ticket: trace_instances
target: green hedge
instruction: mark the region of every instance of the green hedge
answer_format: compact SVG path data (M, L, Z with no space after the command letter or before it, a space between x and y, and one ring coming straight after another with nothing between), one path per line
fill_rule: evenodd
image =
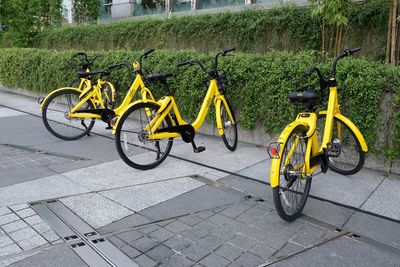
M298 8L294 6L285 6L267 10L249 10L235 13L230 12L208 15L182 16L163 18L145 18L104 24L65 26L60 28L48 29L35 37L32 47L63 50L67 49L96 50L130 49L139 50L152 47L160 49L194 49L198 51L213 51L222 47L235 46L238 50L246 52L266 52L271 49L296 51L313 49L318 50L321 45L320 28L319 21L311 18L311 8ZM375 0L363 5L355 5L350 9L348 26L344 31L343 46L364 46L362 54L372 58L384 59L385 51L385 38L388 9L387 0ZM333 29L327 28L326 39L328 43Z
M233 57L224 57L221 61L221 67L228 75L230 82L227 97L239 113L239 123L244 128L250 129L262 125L267 133L279 133L283 126L295 117L296 108L288 100L287 93L299 87L304 82L299 78L310 66L318 65L327 75L331 65L331 59L311 51L298 53L273 51L264 55L258 54L235 53ZM392 157L397 157L400 149L400 69L363 59L347 58L338 63L338 78L342 111L359 126L372 150L385 151ZM4 86L25 88L34 91L47 93L59 87L68 85L75 77L73 67L77 63L71 62L71 56L75 51L56 52L51 50L29 49L15 49L0 49L0 81ZM177 103L186 117L193 118L197 113L206 90L207 76L195 67L179 69L174 66L184 59L198 59L209 63L213 54L200 54L190 51L158 50L144 62L145 72L158 71L170 71L179 74L170 80L170 87L177 99ZM122 61L131 62L139 57L141 52L120 50L111 52L103 52L97 62L97 68ZM132 73L126 69L114 72L110 80L119 80L119 95L124 95L132 78ZM388 107L392 115L385 119L390 128L381 128L383 118L379 103L384 95L389 93L394 96ZM151 87L158 97L166 93L163 88ZM384 140L378 142L377 134L384 135Z

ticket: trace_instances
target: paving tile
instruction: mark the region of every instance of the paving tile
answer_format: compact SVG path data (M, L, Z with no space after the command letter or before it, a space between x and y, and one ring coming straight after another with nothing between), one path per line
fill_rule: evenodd
M207 221L202 221L204 222L201 222L197 224L192 228L194 229L198 229L203 230L209 233L210 232L211 232L217 229L219 226L211 222Z
M47 244L47 241L42 237L38 235L36 235L17 242L20 247L24 250L29 250L43 245Z
M168 219L170 220L165 220L158 222L157 221L157 225L164 227L169 224L173 222L174 221L176 220L174 219Z
M15 221L8 224L3 225L2 227L5 232L9 233L14 232L21 229L28 227L28 223L27 225L24 221L21 220L17 220L19 221Z
M215 236L220 239L224 241L227 241L235 237L236 236L236 232L231 229L222 227L221 227L211 232L211 235Z
M253 246L256 242L256 240L249 237L245 236L241 234L238 234L228 242L244 250L247 250Z
M144 236L143 235L143 234L135 230L132 230L132 231L121 233L117 235L118 238L127 243L129 243L138 239Z
M160 228L159 226L155 225L150 225L142 227L141 227L136 230L143 234L146 235Z
M233 245L227 243L220 247L215 251L215 253L231 261L233 261L239 257L244 251L241 249Z
M154 231L149 234L148 233L148 238L149 237L154 240L159 242L163 242L174 236L175 234L163 228L160 228Z
M245 267L252 266L258 266L266 262L265 261L265 260L251 253L247 252L244 252L239 258L234 261L234 264Z
M0 248L8 245L13 243L13 239L12 241L8 236L4 235L0 237Z
M125 246L120 247L121 251L122 251L128 256L132 259L140 255L141 254L142 254L141 252L131 246L127 245L123 245Z
M262 244L260 244L258 243L251 247L248 251L264 259L267 259L277 251L275 249Z
M143 252L145 252L149 250L157 245L158 245L158 243L149 238L144 236L144 237L138 239L134 241L129 243L130 245L139 250Z
M230 218L226 216L222 215L218 213L210 217L209 220L210 221L216 224L222 226L231 223L233 220Z
M34 210L30 208L25 209L21 210L20 210L15 213L19 214L17 215L23 218L25 218L36 214Z
M61 238L53 231L47 231L49 232L45 232L41 234L47 241L52 242L57 240Z
M181 178L177 179L140 185L109 190L101 193L104 196L134 211L139 211L165 201L202 186L204 184L190 178Z
M22 252L22 251L16 244L13 244L0 248L0 256L6 256L4 255L14 254Z
M291 241L301 245L305 247L310 246L318 242L321 242L323 238L327 233L327 231L318 227L313 225L308 224L292 238Z
M0 207L0 216L10 213L11 213L11 210L9 208L5 207Z
M193 266L195 263L187 258L184 257L184 256L177 254L175 254L167 260L160 266L177 267L186 267Z
M158 265L158 263L147 256L143 254L133 260L141 267L153 267L157 265Z
M64 204L90 225L96 229L104 226L121 219L134 213L132 211L99 194L90 193L86 194L77 196L73 196L61 199L61 202Z
M193 242L178 236L175 236L165 242L164 243L166 246L177 251L180 251L185 248L193 244Z
M220 214L231 218L235 218L237 217L249 209L251 207L245 204L241 203L240 204L236 204L229 207L220 212Z
M181 233L180 235L185 238L190 240L195 241L207 235L207 233L206 231L201 229L197 229L191 228L192 229L188 229Z
M203 258L211 252L195 244L194 244L185 249L181 251L182 255L183 255L196 262L197 262Z
M188 225L183 223L178 220L176 220L165 226L165 230L166 229L172 232L177 234L180 233L189 228L189 226Z
M166 246L164 245L159 245L146 252L146 255L158 262L161 263L167 259L168 258L175 254L175 252Z
M196 244L210 251L213 251L224 243L225 242L212 235L208 235L196 241Z
M192 226L193 226L199 223L204 221L203 219L194 215L188 215L190 216L186 216L179 218L180 221L187 225Z
M33 225L32 226L36 231L40 233L47 232L51 230L52 230L52 228L44 222L42 223L41 223Z
M287 242L274 256L275 257L280 257L292 254L302 250L305 248L297 244L291 242Z
M33 216L28 217L24 219L25 222L32 226L33 225L44 222L41 218L41 217L37 215L33 215Z
M213 211L209 210L205 210L200 212L195 213L196 216L199 217L203 219L207 219L212 216L216 214Z
M101 234L106 234L116 232L121 230L122 229L136 228L136 227L145 225L146 224L151 223L151 221L147 218L137 213L135 213L110 224L105 226L98 229L96 230Z
M20 210L25 209L29 207L29 205L25 204L16 204L18 205L13 205L9 207L9 208L15 212Z
M117 247L120 248L125 245L126 245L126 243L117 237L115 236L111 236L107 238L109 241Z
M36 230L35 232L32 228L26 227L28 228L21 229L11 233L8 235L15 241L19 241L27 238L30 237L37 235Z
M221 257L216 254L212 253L200 261L200 265L201 264L206 267L224 267L228 265L229 265L230 262L227 260Z
M8 223L19 220L19 217L13 213L11 213L4 215L0 216L0 225L8 224Z
M394 266L399 266L400 257L394 253L388 252L376 247L345 237L341 237L325 244L288 258L273 265L275 267L290 267L299 266L299 261L302 266L372 266Z

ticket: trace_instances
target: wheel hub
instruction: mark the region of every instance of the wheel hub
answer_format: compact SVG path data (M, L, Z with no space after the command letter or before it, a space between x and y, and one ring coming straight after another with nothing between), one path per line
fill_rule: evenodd
M138 138L140 142L144 142L148 140L148 133L146 131L142 130L138 135Z

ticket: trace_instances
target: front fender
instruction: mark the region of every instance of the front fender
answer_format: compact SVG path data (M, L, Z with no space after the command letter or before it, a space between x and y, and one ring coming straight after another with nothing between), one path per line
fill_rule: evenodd
M41 111L44 104L50 96L62 90L66 90L66 89L70 90L74 90L80 93L83 91L78 89L79 88L71 87L64 87L57 89L51 92L45 97L41 103L40 108Z
M272 158L270 173L270 186L273 187L277 187L279 184L279 171L283 150L283 146L286 142L290 134L294 128L300 125L309 126L304 122L298 121L294 121L286 126L284 130L281 133L278 139L278 143L280 144L279 154L279 158Z
M115 122L113 126L112 133L114 136L115 134L115 132L118 125L121 117L122 117L125 112L133 106L139 103L150 103L159 104L156 101L148 99L144 100L145 99L140 99L131 103L127 106L125 108L120 114L121 115L117 116L117 120Z
M360 131L357 127L353 122L343 115L339 113L338 113L334 115L334 117L349 127L359 141L361 146L362 151L366 153L367 151L368 153L368 147L365 139ZM321 115L326 115L327 113L326 111L322 111L318 113Z

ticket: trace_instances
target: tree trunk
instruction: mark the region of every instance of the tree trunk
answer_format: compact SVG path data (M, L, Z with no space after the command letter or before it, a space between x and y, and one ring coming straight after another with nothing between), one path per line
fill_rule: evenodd
M393 2L397 0L391 0L390 5L389 15L388 24L387 38L386 51L386 61L385 59L386 64L389 64L390 60L390 48L391 34L392 14Z
M396 65L396 53L395 55L396 49L396 43L397 37L396 39L397 33L397 25L396 21L397 17L397 0L394 0L393 2L393 6L391 32L391 50L390 48L391 56L391 63L392 65Z
M322 28L321 33L322 41L321 39L322 45L321 43L322 51L323 53L325 50L325 21L326 20L322 19Z
M340 27L336 26L336 30L335 43L335 49L334 54L335 58L337 56L339 52L338 53L339 47L338 49L339 45L339 28Z
M334 34L334 30L332 27L331 34L329 42L329 47L328 52L331 54L333 54L333 44Z

